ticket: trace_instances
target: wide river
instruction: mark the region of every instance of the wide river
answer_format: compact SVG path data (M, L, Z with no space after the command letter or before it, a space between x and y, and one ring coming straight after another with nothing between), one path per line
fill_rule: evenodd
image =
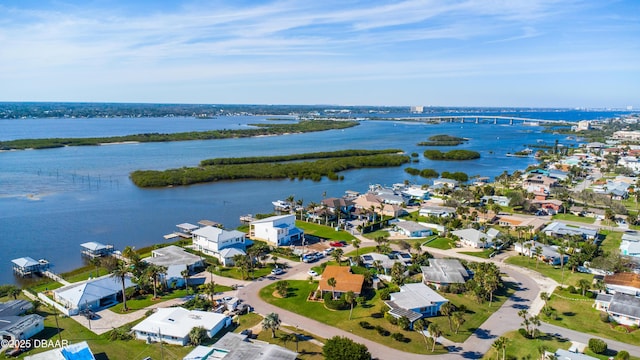
M296 199L319 202L324 194L339 197L347 190L365 192L370 184L390 185L408 180L414 183L428 183L424 179L408 175L403 169L408 166L446 171L462 171L468 174L495 177L504 171L513 172L536 162L533 158L506 157L507 153L524 149L526 144L546 143L551 145L557 139L564 145L576 144L565 136L542 133L543 128L538 126L446 123L436 125L396 121L362 121L359 126L344 130L266 137L220 140L57 148L45 150L9 151L0 153L0 258L0 283L16 282L11 270L11 259L24 256L49 259L55 272L68 271L83 264L79 244L90 241L112 244L119 249L130 245L138 248L165 241L162 236L176 230L176 224L207 219L222 223L228 228L238 227L240 214L272 212L271 201L294 195ZM208 158L288 154L346 149L377 149L397 148L420 154L419 162L395 168L353 170L342 173L344 181L323 180L318 182L292 180L222 182L184 187L153 189L139 189L128 178L129 172L139 169L161 169L197 165L200 160ZM271 121L262 117L236 116L211 119L172 118L80 119L38 119L0 120L0 140L23 138L108 136L150 132L172 132L229 128L246 128L248 124ZM470 138L469 142L454 148L475 150L481 153L481 159L457 162L427 160L421 154L426 148L415 145L435 134L448 134Z

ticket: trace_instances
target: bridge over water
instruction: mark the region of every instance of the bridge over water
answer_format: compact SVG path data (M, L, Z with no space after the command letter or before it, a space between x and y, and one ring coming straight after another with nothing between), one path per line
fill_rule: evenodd
M514 125L514 123L520 123L524 125L532 125L534 126L542 124L567 124L570 122L563 120L552 120L528 118L504 116L486 115L458 115L454 116L439 116L417 117L410 117L394 118L397 120L411 120L416 121L439 122L477 123L476 124L484 123L495 124L505 124Z

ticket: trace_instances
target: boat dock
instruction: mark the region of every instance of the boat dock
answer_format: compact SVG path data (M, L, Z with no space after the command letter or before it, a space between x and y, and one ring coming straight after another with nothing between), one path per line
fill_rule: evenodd
M12 260L13 266L13 272L18 275L22 277L29 277L35 275L42 274L49 268L50 264L46 259L42 259L36 260L30 257L23 257Z
M251 214L248 214L240 216L240 222L244 224L247 224L252 222L256 220L256 218Z

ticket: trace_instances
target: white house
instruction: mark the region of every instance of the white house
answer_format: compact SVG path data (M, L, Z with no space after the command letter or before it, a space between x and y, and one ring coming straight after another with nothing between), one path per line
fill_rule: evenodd
M599 235L597 230L580 226L569 226L566 224L559 222L553 222L541 230L547 235L550 236L560 237L571 236L579 236L585 239L594 239Z
M421 266L423 281L426 284L431 284L439 288L440 286L454 284L464 284L470 277L470 275L466 268L462 265L458 259L428 259L429 266Z
M53 290L54 300L69 309L69 314L75 315L84 310L91 310L95 311L99 309L108 307L118 303L118 297L122 291L122 280L119 278L113 278L106 274L105 276L72 284ZM133 283L129 277L125 277L125 288L133 286Z
M400 286L400 292L390 293L390 300L384 302L390 307L389 314L397 318L405 316L409 319L411 323L423 317L428 317L437 316L441 305L449 301L423 283L411 283Z
M622 293L616 293L612 295L606 294L599 294L596 299L595 304L596 309L607 312L610 318L618 323L631 326L640 326L640 298L635 296Z
M0 338L3 340L25 340L30 338L44 329L44 319L42 316L35 314L20 316L26 312L33 309L33 305L29 302L24 300L11 300L10 302L0 303Z
M484 196L480 199L482 204L487 204L491 201L494 201L492 202L501 206L509 206L510 199L508 197L504 196Z
M174 307L170 308L158 308L156 312L132 328L137 339L152 342L160 341L176 345L186 345L190 342L189 333L194 327L201 327L205 329L209 338L213 337L221 330L231 324L231 318L225 315L213 312L193 310L188 310L181 307Z
M224 266L229 266L233 265L232 257L237 254L245 255L246 245L245 233L234 229L230 231L211 226L206 226L199 229L192 231L194 249L217 258L221 261ZM222 251L226 249L234 249L235 251Z
M478 230L471 228L466 229L458 230L452 232L452 234L458 237L462 245L466 247L479 248L487 248L493 246L493 239L486 234Z
M297 353L277 345L261 341L252 341L247 335L228 332L214 344L211 346L198 346L191 352L182 359L185 360L222 360L226 359L231 360L295 360L297 357Z
M416 222L412 221L398 221L395 225L399 233L409 237L423 237L428 236L433 234L432 230Z
M70 344L66 346L27 356L23 359L28 360L71 360L69 359L78 360L96 360L86 340L75 344Z
M427 205L420 208L419 215L424 216L431 216L431 215L439 217L443 217L452 216L456 213L456 209L452 207L438 206L431 205Z
M186 269L190 273L194 273L196 269L204 267L204 264L202 258L186 251L180 247L172 245L166 247L152 250L152 256L142 260L145 262L161 266L165 266L167 269L167 273L160 279L169 286L173 284L177 287L183 286L184 280L184 276L182 276L182 272Z
M293 242L302 240L304 235L303 231L295 226L295 215L291 214L286 215L274 216L251 222L249 236L253 239L265 241L271 245L280 246L290 245Z

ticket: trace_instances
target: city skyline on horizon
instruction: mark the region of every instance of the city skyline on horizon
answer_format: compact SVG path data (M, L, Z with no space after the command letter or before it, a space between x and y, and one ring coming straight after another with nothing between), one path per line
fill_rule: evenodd
M298 1L145 1L130 3L123 1L30 1L0 5L0 68L0 82L11 85L0 88L0 102L57 102L309 105L362 106L505 107L622 109L639 109L640 49L635 40L640 34L640 4L628 0L597 2L578 0L487 1L475 0L439 1L423 0L326 2L310 4Z

